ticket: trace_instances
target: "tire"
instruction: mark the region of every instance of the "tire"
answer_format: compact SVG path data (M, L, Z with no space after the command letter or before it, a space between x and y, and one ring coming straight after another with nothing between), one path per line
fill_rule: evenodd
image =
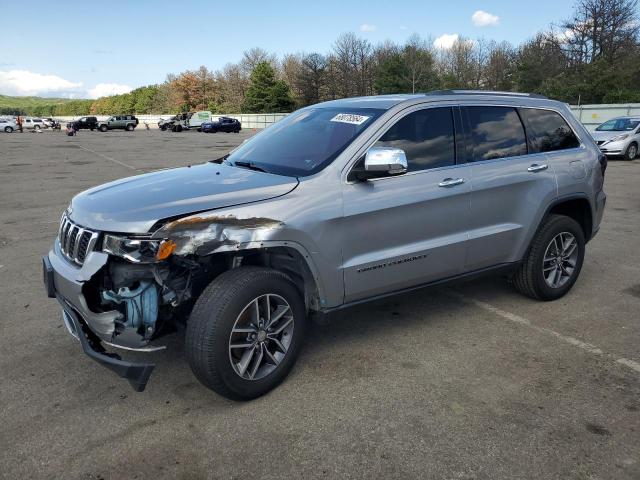
M7 133L11 133L13 132L13 128L9 126L6 126L4 129L5 132Z
M569 217L561 215L550 215L544 222L534 237L521 265L513 276L513 284L519 292L531 298L547 301L558 299L565 295L574 285L579 275L583 263L585 251L585 241L583 229L576 221ZM566 244L567 251L561 253L566 254L566 259L545 260L557 256L554 241ZM572 251L569 245L573 245L571 236L575 242L575 247ZM558 280L556 285L553 286L554 280ZM557 262L562 263L561 267Z
M175 131L178 132L182 132L183 128L181 125L177 125Z
M35 125L34 127L34 131L38 131L42 128L38 125Z
M94 131L94 128L90 128L90 131Z
M100 131L102 132L106 132L108 129L109 128L105 125L101 125L99 128Z
M302 346L307 321L304 303L298 290L289 277L278 271L260 267L241 267L223 273L209 284L197 301L187 324L185 353L194 374L204 385L221 395L234 400L248 400L264 395L283 381L293 366ZM281 308L292 315L292 320L283 314L276 322L276 327L280 328L283 321L287 322L287 329L279 334L281 345L289 342L285 352L280 351L266 335L266 330L254 330L255 334L249 332L251 328L244 328L241 333L231 333L239 322L246 322L255 305L255 299L259 299L259 309L263 318L267 303L265 298L268 294L270 300L268 304L277 309ZM250 356L243 375L239 371L248 349L232 349L231 345L238 345L238 341L243 345L255 345L255 356ZM268 348L274 352L269 358L265 352L259 356L260 348ZM289 310L283 307L282 300L289 306ZM249 378L255 367L254 378ZM277 361L274 356L282 355ZM248 337L255 335L253 341Z
M632 142L627 148L626 152L625 153L625 159L629 161L634 160L638 155L638 145L634 142Z
M134 130L134 126L131 124L127 124L125 128L127 132L128 131L132 131Z

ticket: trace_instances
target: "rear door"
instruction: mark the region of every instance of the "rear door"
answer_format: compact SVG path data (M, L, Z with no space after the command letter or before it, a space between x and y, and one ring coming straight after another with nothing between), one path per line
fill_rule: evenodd
M423 284L462 273L465 261L468 235L471 166L456 162L456 140L454 124L460 121L458 108L454 106L427 108L421 107L403 115L372 146L392 147L404 150L408 161L408 172L403 175L356 182L353 178L343 185L344 220L343 273L345 285L345 301L350 302ZM362 159L354 166L361 169Z
M465 123L468 158L472 167L472 189L468 255L466 269L471 271L521 260L523 250L545 209L557 196L557 187L554 172L545 153L536 153L527 139L524 126L517 108L508 106L474 105L461 108Z

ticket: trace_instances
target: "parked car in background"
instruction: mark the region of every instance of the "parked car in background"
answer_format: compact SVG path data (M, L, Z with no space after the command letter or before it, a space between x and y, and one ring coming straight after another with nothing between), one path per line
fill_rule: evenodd
M18 129L18 126L15 119L11 118L0 118L0 131L7 132L5 133L10 133Z
M97 117L93 116L85 116L87 117L82 117L75 121L76 126L76 130L86 129L93 130L98 128L98 122Z
M164 131L171 128L174 124L178 117L178 115L166 119L162 117L158 123L158 126L160 130Z
M201 131L206 133L227 132L239 133L241 129L241 123L236 119L228 117L219 117L217 121L203 123L201 127Z
M105 121L101 121L97 123L97 127L101 132L105 132L109 130L118 129L123 129L129 131L133 131L136 127L140 121L133 115L118 115L110 117Z
M45 124L41 118L27 117L22 117L22 126L24 130L30 130L28 129L39 131L45 128Z
M50 128L54 125L55 121L51 118L42 118L43 123L44 127L49 128Z
M492 92L438 91L424 94L352 98L316 104L293 113L215 161L150 173L96 187L75 196L62 216L57 238L42 264L47 295L58 300L67 328L90 357L130 381L136 390L143 390L155 365L149 362L130 362L106 351L112 347L143 353L164 348L156 342L174 327L186 327L185 355L195 376L206 386L231 399L251 399L268 392L286 378L302 346L308 321L369 300L442 282L490 273L510 276L516 289L531 298L548 301L562 298L576 283L585 257L585 245L598 232L607 198L603 190L606 159L566 104L535 95Z
M622 157L628 160L632 160L638 156L640 141L640 117L620 117L609 120L598 126L595 130L592 135L600 149L607 157Z
M182 130L197 129L199 132L203 123L211 121L211 111L199 111L197 112L187 112L176 115L170 119L166 120L162 119L158 122L158 125L161 130L170 130L176 132L181 132Z

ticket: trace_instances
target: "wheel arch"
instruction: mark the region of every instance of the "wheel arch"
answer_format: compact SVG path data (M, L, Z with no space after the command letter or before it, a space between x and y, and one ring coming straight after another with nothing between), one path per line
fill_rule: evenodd
M576 194L556 199L548 208L540 223L540 227L549 216L554 214L563 215L573 219L581 226L585 237L585 241L589 241L593 235L593 210L590 202L586 194Z
M244 266L260 266L273 269L284 273L293 281L303 298L307 311L322 311L326 302L326 294L318 271L311 257L305 248L295 242L252 242L244 246L244 248L231 251L213 253L209 255L214 264L220 259L225 266L223 271Z

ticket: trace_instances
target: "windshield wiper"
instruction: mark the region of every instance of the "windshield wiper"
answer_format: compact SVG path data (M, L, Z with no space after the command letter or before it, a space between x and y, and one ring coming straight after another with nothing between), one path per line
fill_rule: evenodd
M266 173L270 173L268 171L263 168L256 165L255 163L246 161L234 161L233 165L238 167L245 168Z

